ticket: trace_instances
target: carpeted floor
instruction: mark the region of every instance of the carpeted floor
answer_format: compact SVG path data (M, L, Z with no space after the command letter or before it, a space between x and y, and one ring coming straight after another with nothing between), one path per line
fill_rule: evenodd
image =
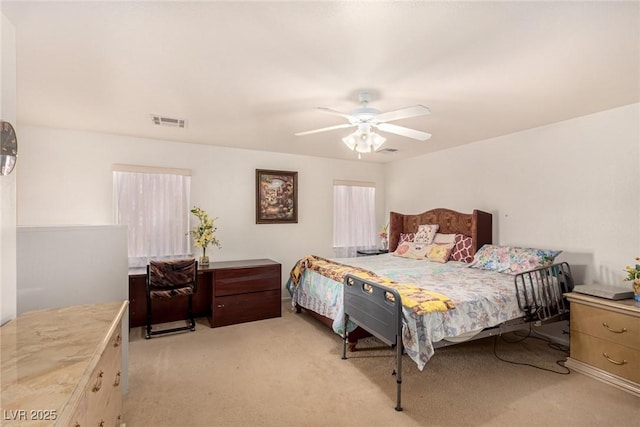
M140 328L131 331L129 375L129 393L124 402L124 419L126 427L295 426L640 426L640 399L622 391L578 373L563 375L499 360L494 354L511 361L527 363L558 372L566 371L555 362L566 358L566 353L539 339L531 338L523 339L512 334L503 337L517 343L489 338L437 350L421 373L407 356L403 357L402 413L395 411L396 385L392 372L395 366L394 351L375 339L367 339L358 346L363 350L348 354L349 360L341 360L342 346L340 337L305 314L294 314L285 301L281 318L211 329L203 318L194 332L144 339Z

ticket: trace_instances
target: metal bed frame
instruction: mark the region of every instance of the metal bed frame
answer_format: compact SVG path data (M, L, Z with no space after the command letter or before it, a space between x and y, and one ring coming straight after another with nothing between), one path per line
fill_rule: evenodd
M397 393L395 411L402 411L401 398L403 345L402 341L403 313L400 295L395 289L347 274L344 283L344 325L350 320L388 345L396 348L396 367L393 373L396 377ZM572 291L574 284L569 264L564 262L514 275L514 283L519 307L525 314L524 316L481 331L467 341L479 339L514 331L568 319L569 315L569 305L563 294ZM433 344L435 349L459 343L443 340ZM342 359L347 359L346 352L349 333L344 334Z

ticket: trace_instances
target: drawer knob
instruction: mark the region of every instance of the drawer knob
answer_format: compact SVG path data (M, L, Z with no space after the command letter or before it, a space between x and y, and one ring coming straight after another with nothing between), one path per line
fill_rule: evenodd
M119 386L120 385L121 377L121 373L122 372L118 371L115 378L113 385L115 387Z
M603 355L609 362L614 364L617 365L624 365L628 363L626 360L618 361L611 358L610 358L606 352L604 352Z
M613 329L609 326L607 322L604 322L602 323L603 327L604 327L611 332L616 333L623 333L627 332L627 329L623 327L622 329Z
M92 388L92 392L97 392L101 389L102 383L102 378L104 374L103 371L100 371L100 372L97 376L96 382Z

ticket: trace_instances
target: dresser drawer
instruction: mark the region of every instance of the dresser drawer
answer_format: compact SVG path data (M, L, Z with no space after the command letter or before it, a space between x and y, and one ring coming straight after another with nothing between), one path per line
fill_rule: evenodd
M280 274L281 266L279 265L273 265L243 268L226 269L214 271L214 283L213 288L215 297L223 296L281 289L281 278Z
M571 357L575 359L595 367L635 382L640 382L640 350L637 350L573 330L571 333Z
M571 304L571 330L586 334L632 348L640 351L640 317L635 317L595 307L579 304Z
M77 403L77 405L69 419L71 423L69 426L72 427L80 427L88 425L87 420L87 405L86 390L80 397Z
M91 379L85 392L86 400L86 418L88 425L100 425L101 421L106 426L119 425L118 421L121 420L122 392L121 386L122 380L122 348L121 325L119 323L112 336L109 337L107 345L102 354L92 374Z
M213 309L213 327L224 326L239 323L265 319L281 316L281 293L279 289L277 290L258 292L220 297L216 297Z

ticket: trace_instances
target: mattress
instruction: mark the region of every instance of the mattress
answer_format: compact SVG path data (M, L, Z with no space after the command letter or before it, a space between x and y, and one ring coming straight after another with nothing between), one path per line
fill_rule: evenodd
M507 321L521 317L524 313L518 308L513 275L471 268L467 264L453 261L442 263L398 257L391 254L384 254L376 256L340 259L334 261L370 270L381 276L390 278L398 282L412 284L448 296L455 305L455 310L428 313L419 315L408 309L404 308L403 341L406 352L421 370L434 353L433 343L446 338L450 340L465 339L483 329L495 326ZM288 284L292 297L292 304L298 304L333 320L333 330L338 334L343 335L345 330L342 301L343 295L342 284L321 275L310 269L305 269L298 287ZM350 324L346 328L351 331L356 325Z

